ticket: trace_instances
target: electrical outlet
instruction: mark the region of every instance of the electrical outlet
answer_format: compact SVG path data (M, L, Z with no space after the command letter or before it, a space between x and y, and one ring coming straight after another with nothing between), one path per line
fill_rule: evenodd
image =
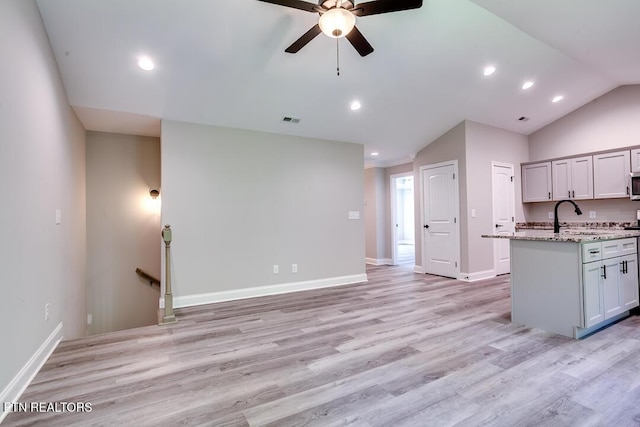
M589 211L589 218L594 219L596 218L596 211Z
M292 265L291 269L292 273L296 273L298 272L298 268L297 264L292 264Z
M87 324L90 325L92 324L92 314L88 314L87 317Z
M553 212L548 212L548 219L554 219L554 217Z
M274 274L278 274L279 272L279 266L277 265L273 265L273 272Z
M51 304L47 303L45 305L45 320L49 320L50 310L50 305Z

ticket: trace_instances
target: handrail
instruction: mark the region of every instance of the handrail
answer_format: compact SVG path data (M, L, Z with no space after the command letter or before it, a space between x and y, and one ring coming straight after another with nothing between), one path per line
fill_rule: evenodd
M154 283L160 286L160 280L152 276L141 269L140 268L136 268L136 273L143 278L149 281L151 287Z

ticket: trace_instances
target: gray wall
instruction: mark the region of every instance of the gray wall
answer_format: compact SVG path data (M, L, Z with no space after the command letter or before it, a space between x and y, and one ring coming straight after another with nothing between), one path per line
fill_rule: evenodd
M30 0L1 0L0 5L0 94L0 204L0 234L3 239L0 248L0 260L3 276L0 282L0 324L4 325L0 367L0 390L7 393L10 383L61 323L64 338L82 337L86 327L85 260L85 176L84 146L85 132L70 107L35 2ZM50 303L50 319L45 321L44 308L46 303ZM56 209L61 211L61 225L55 225Z
M466 165L467 209L461 212L466 229L463 233L462 244L463 249L467 254L463 257L462 272L474 273L493 270L493 247L494 239L488 239L479 237L483 234L490 234L494 232L493 215L493 203L491 195L492 183L492 172L491 165L492 161L512 164L514 168L515 185L515 193L514 197L516 222L524 221L524 214L521 194L520 163L528 161L528 142L526 136L513 132L466 120ZM476 209L476 218L471 218L471 209Z
M162 172L163 194L162 223L171 225L175 233L172 248L172 278L175 298L264 286L365 274L363 161L364 157L362 145L168 121L162 123ZM360 211L360 220L348 220L348 211ZM280 265L280 274L272 274L273 264ZM298 264L298 273L291 273L292 263Z
M516 212L516 221L524 221L524 213L521 202L521 189L519 173L520 163L528 160L527 136L470 121L464 121L420 151L413 162L416 180L416 265L422 265L422 225L420 199L421 185L419 171L420 166L452 160L458 160L460 207L460 270L461 274L484 272L493 269L493 242L480 236L493 231L493 219L491 194L492 182L491 162L495 161L513 164L516 177L516 192L515 196ZM476 209L476 218L471 218L471 209Z
M460 212L466 212L466 172L465 141L466 129L465 122L462 122L457 125L418 152L413 162L415 178L415 212L416 232L415 247L416 267L422 266L422 237L423 227L421 214L422 208L420 204L420 190L422 186L419 168L423 166L451 160L458 160L459 180ZM466 251L461 251L461 271L464 271L466 261ZM461 235L461 248L466 244L466 237ZM460 227L462 235L462 230L466 228L466 224L461 219Z
M529 136L529 152L531 161L540 160L636 145L640 145L640 85L628 85L617 88ZM569 222L600 221L636 221L636 210L640 208L640 204L626 199L580 201L579 204L586 216L566 216L560 219ZM525 205L527 221L549 221L547 212L553 212L554 202L545 202L541 203L529 203ZM588 211L596 211L597 218L593 220L588 218Z
M365 182L365 218L366 240L366 257L368 262L388 263L392 256L391 202L390 193L391 195L390 176L405 173L413 173L413 163L407 163L384 168L376 167L364 169Z
M156 138L97 132L87 132L86 150L87 184L87 273L88 313L92 315L92 324L88 326L88 334L96 334L154 324L158 321L157 314L160 291L158 286L152 286L134 272L138 267L160 279L161 241L160 207L161 197L153 200L149 194L151 187L160 190L160 139Z
M365 256L368 262L376 264L384 259L384 250L385 236L383 230L385 206L384 203L384 169L376 167L364 169L364 201L365 243Z

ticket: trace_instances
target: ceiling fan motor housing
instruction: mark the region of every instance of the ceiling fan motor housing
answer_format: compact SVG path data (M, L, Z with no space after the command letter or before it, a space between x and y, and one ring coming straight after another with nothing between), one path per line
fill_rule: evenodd
M318 5L326 10L336 7L337 7L338 1L339 0L319 0ZM348 10L353 9L354 5L354 2L349 0L343 0L341 3L341 7Z

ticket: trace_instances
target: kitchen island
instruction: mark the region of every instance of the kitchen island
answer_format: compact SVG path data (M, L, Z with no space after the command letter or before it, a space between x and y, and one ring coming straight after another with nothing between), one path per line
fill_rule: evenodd
M532 230L520 231L510 234L482 235L488 238L506 238L510 240L512 321L574 338L580 338L629 315L629 310L638 306L639 299L638 280L638 243L639 231L617 230L574 230L568 229L555 234L552 230Z

